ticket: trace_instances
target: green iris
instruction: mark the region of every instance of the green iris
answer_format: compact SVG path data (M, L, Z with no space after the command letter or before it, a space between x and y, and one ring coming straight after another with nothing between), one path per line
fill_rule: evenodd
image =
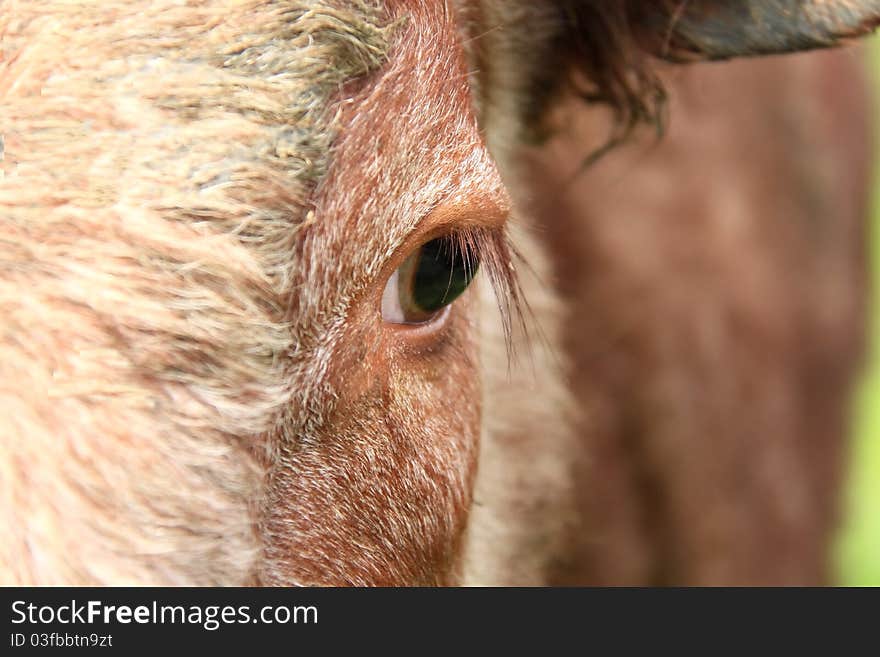
M472 254L461 249L448 238L439 238L426 243L415 255L418 259L412 278L411 289L412 303L424 312L435 312L450 304L465 291L476 273L477 262Z

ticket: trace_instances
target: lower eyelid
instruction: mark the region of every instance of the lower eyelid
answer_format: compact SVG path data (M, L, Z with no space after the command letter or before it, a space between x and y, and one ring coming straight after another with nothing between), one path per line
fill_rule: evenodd
M421 340L425 341L427 347L428 341L436 339L437 336L445 333L444 327L446 327L449 319L453 313L453 304L445 307L433 315L428 321L413 323L401 323L385 322L387 329L392 331L396 336L405 336L407 343L417 342Z

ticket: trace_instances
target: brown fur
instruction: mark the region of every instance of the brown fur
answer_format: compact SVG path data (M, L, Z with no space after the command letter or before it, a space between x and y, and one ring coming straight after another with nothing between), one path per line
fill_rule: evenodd
M865 302L865 224L871 139L866 138L868 115L860 67L850 52L663 72L670 99L670 127L660 145L650 131L583 172L583 158L606 137L607 124L573 98L560 109L559 122L567 128L543 146L522 152L511 187L544 229L556 281L568 311L563 341L573 363L572 390L584 413L579 425L580 447L565 456L577 496L578 519L570 529L571 544L558 552L545 581L564 583L638 584L815 584L827 581L830 540L837 523L838 492L846 446L848 395L861 361Z
M863 122L843 118L865 107L853 64L842 57L817 70L795 62L707 73L706 107L687 99L699 86L664 73L681 126L644 167L609 159L584 186L567 185L591 149L662 115L660 78L642 49L634 3L418 2L365 0L68 2L0 1L0 451L0 584L436 584L457 583L815 581L821 574L833 507L845 396L858 352L863 285L860 234L865 167ZM510 188L523 229L515 238L536 273L521 277L534 321L510 337L520 358L507 367L506 326L482 280L433 325L416 328L383 324L378 309L385 280L420 243L451 232L476 229L498 237L511 208ZM619 167L633 167L631 186L646 192L624 203L603 176L620 176ZM695 190L684 183L714 161L712 184ZM763 188L767 170L783 172L774 187ZM834 78L836 102L821 102ZM504 295L507 269L494 277Z

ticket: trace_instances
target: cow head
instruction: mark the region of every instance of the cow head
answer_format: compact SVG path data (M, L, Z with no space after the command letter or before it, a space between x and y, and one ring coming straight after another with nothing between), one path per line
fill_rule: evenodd
M729 57L829 45L870 28L880 18L880 3L865 2L557 2L312 0L179 3L141 0L134 2L9 2L0 7L0 129L5 147L0 184L0 446L3 539L0 566L4 583L158 583L437 584L457 581L476 468L483 390L478 341L480 330L508 340L520 300L504 225L512 209L496 165L540 122L557 91L569 83L634 120L653 116L657 88L650 71L650 54L676 59ZM478 323L479 297L468 287L477 270L488 273L501 308ZM542 413L562 423L565 412L548 401ZM506 408L507 424L516 424L519 408ZM551 397L564 407L564 389Z

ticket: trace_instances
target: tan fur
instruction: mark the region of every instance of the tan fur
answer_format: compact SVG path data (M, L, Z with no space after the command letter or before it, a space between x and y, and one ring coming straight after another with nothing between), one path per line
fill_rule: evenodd
M0 302L2 309L2 525L13 528L0 551L6 583L238 583L253 579L262 547L253 508L261 497L262 465L271 447L263 437L292 399L286 364L299 345L287 315L298 226L307 218L310 183L322 173L335 119L325 104L341 83L380 64L386 47L377 9L341 12L323 3L202 2L198 3L126 2L36 3L13 1L2 6L3 66L0 76L5 157L0 194L3 251Z

